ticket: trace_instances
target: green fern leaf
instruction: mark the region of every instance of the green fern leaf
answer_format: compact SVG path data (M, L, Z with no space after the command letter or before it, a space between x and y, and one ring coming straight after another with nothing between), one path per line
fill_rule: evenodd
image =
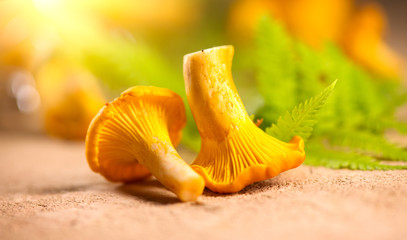
M331 145L336 146L340 146L344 149L350 149L353 151L359 152L363 154L372 156L378 158L395 161L407 161L407 152L401 148L395 145L388 142L383 136L375 134L369 132L355 131L351 132L345 131L336 131L335 133L331 133L329 137L329 141Z
M343 169L345 168L355 170L396 170L407 169L407 165L390 165L381 163L371 156L369 156L354 152L345 152L337 150L329 149L325 147L318 142L312 143L309 142L306 147L307 157L305 161L305 165L318 166L322 166L335 169Z
M296 65L290 63L295 62L295 54L292 50L293 46L293 41L285 30L283 26L276 21L267 17L263 17L259 23L256 40L256 78L257 87L264 100L265 105L262 110L262 117L273 122L288 109L294 108L298 101L296 98L297 94ZM291 64L281 64L283 63L289 63ZM286 99L283 101L280 99Z
M337 80L336 80L317 96L305 101L304 103L301 103L292 110L291 115L288 111L283 117L278 118L277 124L272 124L272 126L266 129L266 133L284 141L289 141L293 136L297 135L301 136L305 141L312 135L313 127L316 123L316 114L322 107L326 102L328 98L332 93L335 87Z

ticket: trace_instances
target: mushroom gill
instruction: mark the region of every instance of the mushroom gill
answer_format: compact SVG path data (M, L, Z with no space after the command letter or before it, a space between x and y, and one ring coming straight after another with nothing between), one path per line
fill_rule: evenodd
M305 160L304 143L300 137L295 136L290 142L286 143L266 134L251 121L238 94L231 75L231 67L234 50L232 46L221 46L189 54L184 57L184 77L186 90L189 103L202 139L201 150L197 157L192 164L192 168L205 179L206 187L215 192L228 193L237 192L252 183L274 177L282 172L299 166Z
M183 201L194 201L204 190L204 180L190 168L181 158L174 147L180 142L182 129L186 122L185 111L182 98L170 90L154 87L137 86L126 90L121 96L105 106L93 120L89 128L86 141L86 154L89 165L93 171L98 172L110 181L128 182L142 179L150 175L150 172L165 186L172 191Z

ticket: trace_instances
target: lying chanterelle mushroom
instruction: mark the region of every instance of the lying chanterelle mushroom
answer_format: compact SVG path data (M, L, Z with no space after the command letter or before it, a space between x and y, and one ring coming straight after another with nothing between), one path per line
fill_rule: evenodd
M194 201L204 190L204 180L183 161L175 149L181 138L181 130L186 122L184 105L181 97L170 90L154 87L139 86L128 89L120 97L105 105L95 117L89 127L86 140L86 154L89 165L93 171L98 172L111 181L128 182L145 178L151 173L164 185L173 192L183 201Z
M229 193L239 191L249 184L276 176L282 172L299 166L305 160L304 143L300 137L296 136L288 144L266 134L251 121L238 94L231 75L231 67L234 50L232 46L223 46L192 53L184 56L184 74L185 84L188 100L199 131L202 139L201 150L191 167L204 177L207 187L215 192Z

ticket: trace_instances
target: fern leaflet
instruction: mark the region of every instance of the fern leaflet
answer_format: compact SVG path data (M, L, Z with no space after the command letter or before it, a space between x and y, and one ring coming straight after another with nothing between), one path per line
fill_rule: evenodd
M307 157L305 161L305 164L313 166L322 166L335 169L339 169L346 168L354 170L396 170L407 169L407 165L390 165L382 163L378 161L373 157L365 155L355 152L345 152L333 149L329 149L324 146L319 142L313 143L309 142L306 147Z
M395 145L388 142L383 136L375 134L368 132L359 131L355 132L341 131L337 131L330 134L329 139L330 144L334 146L341 146L344 150L348 149L378 158L395 161L407 161L407 152L401 148Z
M335 87L337 80L336 80L323 91L315 97L305 101L304 103L301 103L292 110L291 115L288 111L283 117L279 117L277 124L272 124L272 126L266 129L267 133L281 140L285 141L289 141L293 136L297 135L301 136L305 141L312 135L313 127L316 123L316 114L322 107L326 102L328 98L332 93Z

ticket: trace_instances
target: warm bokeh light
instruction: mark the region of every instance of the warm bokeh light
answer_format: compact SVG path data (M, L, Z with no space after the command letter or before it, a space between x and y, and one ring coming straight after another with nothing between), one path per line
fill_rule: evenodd
M372 8L351 0L329 2L318 0L250 0L222 1L154 0L148 1L136 0L103 0L15 0L0 2L0 69L3 69L1 84L7 88L12 87L12 97L15 104L14 110L27 114L37 113L43 116L40 125L55 135L67 138L83 137L90 119L111 95L133 85L144 84L171 88L184 97L180 64L183 54L192 50L228 43L236 44L238 51L249 52L255 43L254 38L257 24L262 16L269 15L281 22L289 30L292 35L316 49L320 49L326 42L336 42L357 63L372 73L397 79L400 71L400 59L397 55L383 39L383 33L386 27L384 13L379 6ZM50 130L50 126L69 126L72 116L76 116L81 133L71 134ZM238 63L237 71L248 74L252 56L248 54ZM52 124L47 120L53 114L59 111ZM84 99L94 99L91 108ZM59 102L61 110L55 110Z
M63 10L63 4L67 1L61 0L34 0L32 1L34 5L34 6L39 12L52 14L53 13L57 14L62 12Z

